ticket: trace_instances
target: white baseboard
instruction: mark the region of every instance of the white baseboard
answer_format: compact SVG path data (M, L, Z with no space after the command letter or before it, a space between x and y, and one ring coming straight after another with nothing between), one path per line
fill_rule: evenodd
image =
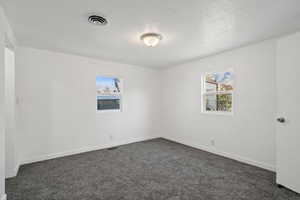
M63 152L45 155L40 156L22 160L20 165L27 164L42 161L56 158L73 155L91 151L99 150L122 145L149 140L157 138L158 137L153 137L149 136L149 137L138 138L134 138L118 141L116 141L110 144L104 144L97 146L81 148Z
M165 139L179 143L195 148L202 150L218 155L232 159L240 162L255 166L271 171L275 172L276 171L276 167L269 164L257 161L251 159L225 152L217 150L216 148L212 148L204 146L192 144L177 139L166 137L162 137Z
M1 200L7 200L7 195L5 193L1 198Z

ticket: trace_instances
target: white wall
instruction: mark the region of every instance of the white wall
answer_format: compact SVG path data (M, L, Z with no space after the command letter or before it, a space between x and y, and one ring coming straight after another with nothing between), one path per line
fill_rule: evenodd
M160 136L202 149L217 153L272 170L275 169L275 57L276 40L269 40L264 42L188 63L161 71L96 60L77 56L23 47L17 50L17 61L16 79L18 104L17 112L18 131L20 135L17 141L23 141L19 144L21 163L25 163L90 150L137 141ZM201 75L206 72L223 71L229 68L233 68L236 74L236 87L234 99L234 108L235 112L233 116L211 115L201 113ZM95 79L96 75L116 76L124 79L124 110L120 113L96 113L95 88ZM211 140L215 140L215 146L211 146Z
M20 133L19 142L21 163L25 163L75 153L143 140L155 137L159 135L159 97L159 72L155 70L103 61L60 53L21 47L17 51L16 70L17 116L18 129ZM124 82L123 112L96 113L96 75L112 76L121 78Z
M275 110L276 106L275 99L275 54L276 40L271 40L260 43L210 57L191 62L175 67L163 71L163 80L162 85L164 85L163 96L164 101L163 108L163 129L164 137L173 140L202 149L217 153L269 169L275 170ZM234 115L230 116L206 114L201 113L201 75L206 72L214 72L223 71L232 67L236 74L236 86L234 100ZM215 146L211 145L211 140L215 140Z
M1 200L6 198L5 193L5 174L6 170L5 167L6 153L6 149L8 146L13 148L13 141L9 140L9 144L6 144L6 134L16 134L8 130L7 122L11 124L10 128L14 128L14 121L8 121L8 115L11 116L15 113L11 110L6 109L7 101L6 96L7 92L13 90L12 86L9 90L6 82L13 82L12 77L7 77L7 70L5 66L5 59L4 55L5 55L4 49L8 46L12 47L12 48L16 45L16 41L14 35L10 26L8 22L2 7L0 5L0 198ZM11 75L14 71L14 69L9 69ZM14 108L14 103L12 103L10 108ZM11 157L12 162L15 162L14 157Z
M0 12L0 18L0 46L0 199L2 200L3 197L5 193L5 183L4 185L5 179L5 132L4 115L5 117L4 106L4 77L5 79L4 72L4 39L3 26L3 14L1 9Z
M18 163L17 152L16 140L17 134L15 128L16 128L15 113L15 55L12 49L5 48L5 110L6 114L5 119L5 159L5 170L6 178L17 176L16 175L19 165Z
M7 21L6 17L3 10L1 6L0 7L0 198L1 200L5 198L5 146L6 122L7 111L5 108L5 103L7 102L5 99L5 93L6 81L8 80L5 75L6 73L5 69L4 48L9 44L13 46L16 42L14 38L13 33L10 26Z

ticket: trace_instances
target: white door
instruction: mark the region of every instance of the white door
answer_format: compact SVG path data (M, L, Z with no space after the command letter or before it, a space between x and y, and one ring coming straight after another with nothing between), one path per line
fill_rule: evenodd
M284 38L279 39L277 46L277 64L277 117L278 117L276 125L277 161L276 172L277 170L277 183L297 192L300 193L300 33L297 33Z

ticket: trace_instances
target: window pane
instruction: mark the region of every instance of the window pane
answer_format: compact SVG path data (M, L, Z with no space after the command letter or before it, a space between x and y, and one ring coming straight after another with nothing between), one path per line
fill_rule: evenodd
M96 80L97 96L97 110L120 110L121 93L120 84L120 80L116 78L112 78L106 77L97 76Z
M217 97L217 110L220 111L227 112L231 112L232 110L232 94L218 94Z
M204 94L205 107L205 111L214 111L231 112L232 110L232 94L206 94L205 96Z
M111 97L108 98L104 96L98 96L97 105L97 109L100 110L119 110L120 108L120 100L119 98Z
M207 94L209 95L205 95L205 106L206 104L205 110L208 111L216 111L217 109L217 103L216 98L217 100L216 96L218 95L214 94Z
M217 84L210 82L206 82L206 91L209 92L216 92L217 90Z
M233 72L227 71L229 72L217 73L210 73L205 76L205 86L206 92L225 91L229 91L233 90Z

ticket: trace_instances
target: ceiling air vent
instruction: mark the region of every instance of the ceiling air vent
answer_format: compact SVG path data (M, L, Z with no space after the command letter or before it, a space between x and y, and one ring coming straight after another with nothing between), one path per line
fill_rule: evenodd
M96 15L91 15L90 17L89 15L88 21L93 24L98 25L103 25L103 26L107 24L108 23L106 19L104 17Z

